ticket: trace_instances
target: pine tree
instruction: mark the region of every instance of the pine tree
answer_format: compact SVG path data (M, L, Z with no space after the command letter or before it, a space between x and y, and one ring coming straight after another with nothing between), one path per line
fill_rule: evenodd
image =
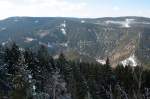
M4 58L4 62L6 62L8 66L7 68L9 73L11 74L15 74L16 71L17 73L17 68L15 67L19 59L20 55L20 51L18 46L14 43L13 44L11 47L12 48L6 48L5 51Z
M79 64L77 65L75 65L73 69L74 73L73 71L73 75L75 80L74 84L76 88L75 92L77 97L75 98L80 99L86 99L84 98L88 95L87 94L88 89L86 88L88 88L87 85L86 81L83 75L81 74Z
M65 74L64 73L64 69L66 65L67 62L63 53L62 52L59 56L57 64L59 69L60 69L60 74L61 72L64 76Z
M15 65L15 68L17 68L17 70L13 76L12 83L13 83L13 87L14 91L13 89L11 96L12 94L11 99L21 99L19 98L24 99L28 98L27 97L27 90L28 86L27 75L28 75L26 70L26 66L24 62L24 57L21 53L19 59L18 57L18 61Z
M46 47L42 46L41 45L38 51L37 57L39 61L39 64L41 69L45 69L49 71L50 72L52 68L51 63L50 65L50 60L51 58Z

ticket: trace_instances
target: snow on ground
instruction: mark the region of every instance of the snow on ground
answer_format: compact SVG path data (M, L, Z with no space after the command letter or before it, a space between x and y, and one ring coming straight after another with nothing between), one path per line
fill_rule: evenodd
M61 31L64 35L68 34L66 32L66 21L65 21L61 24L60 25L60 29Z
M96 59L97 62L104 65L105 63L106 65L106 61L102 59Z
M133 19L126 19L124 23L123 22L123 27L130 28L128 27L132 27L129 25L135 20Z
M19 20L18 19L14 19L14 22L18 22Z
M58 59L59 57L58 53L57 55L53 56L54 59Z
M63 28L61 28L62 33L65 35L66 35L66 30Z
M132 55L128 58L122 61L121 62L123 66L130 65L135 67L136 66L137 66L136 58L134 54Z
M24 48L19 48L20 51L25 51Z
M28 77L30 79L32 79L32 75L29 74Z
M37 34L42 38L48 35L50 33L46 32L42 32L42 33Z
M9 42L7 41L3 42L2 41L2 46L4 46Z
M0 31L3 31L7 29L6 27L2 27L1 29L0 27Z
M28 43L33 41L37 39L35 39L30 37L26 37L24 42L27 42Z
M48 45L46 43L39 41L39 45L42 45L48 47Z
M149 22L140 22L143 24L150 24Z
M81 20L81 23L85 23L85 21L83 20Z
M46 43L39 41L39 45L42 45L49 48L53 48L53 44L49 43L51 42Z
M34 23L39 23L39 21L37 20L35 20Z
M48 45L46 45L50 48L53 48L53 45L48 42Z
M68 47L68 43L60 43L60 45L64 47Z
M64 28L66 28L66 21L64 21L60 26Z
M129 28L130 26L130 20L129 22L127 18L126 20L123 24L123 27Z
M33 86L33 90L37 89L36 88L34 84Z
M126 21L117 21L109 20L104 23L108 24L112 23L113 24L118 24L122 26L123 27L127 28L132 27L129 25L133 22L134 22L135 19L128 19L128 18L124 20Z

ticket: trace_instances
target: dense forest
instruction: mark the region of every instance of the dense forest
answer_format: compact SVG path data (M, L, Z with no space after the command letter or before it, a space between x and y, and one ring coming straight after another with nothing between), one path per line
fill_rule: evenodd
M66 60L62 52L57 59L53 57L48 53L48 49L41 45L37 51L30 49L25 49L21 48L14 43L10 46L1 46L0 49L0 99L150 99L150 71L139 66L134 67L130 66L125 66L119 65L115 67L117 68L112 68L109 62L109 57L107 58L105 66L101 64L95 63L87 63L80 61L72 61Z

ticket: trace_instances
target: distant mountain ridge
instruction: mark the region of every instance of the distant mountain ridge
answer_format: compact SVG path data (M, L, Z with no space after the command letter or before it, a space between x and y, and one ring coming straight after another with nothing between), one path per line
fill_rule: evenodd
M150 18L140 17L119 17L113 18L109 17L103 18L77 18L57 17L11 17L0 21L0 44L5 45L10 41L14 41L23 47L28 47L35 48L39 45L43 45L47 46L50 52L55 55L60 52L64 52L68 58L73 59L79 59L79 57L84 58L81 60L90 61L97 61L102 63L108 56L110 59L110 61L113 66L119 63L127 64L131 62L132 66L133 65L141 63L148 66L150 58Z

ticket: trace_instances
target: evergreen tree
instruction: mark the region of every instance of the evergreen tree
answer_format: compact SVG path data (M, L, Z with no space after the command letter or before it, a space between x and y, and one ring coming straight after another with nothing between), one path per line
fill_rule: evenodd
M78 65L77 65L75 66L74 66L73 70L75 71L73 73L75 81L74 83L76 88L75 92L77 97L75 98L78 99L85 99L85 98L87 94L87 92L88 88L87 90L87 85L86 81L80 71L80 69Z
M48 52L48 49L46 47L42 46L41 45L38 51L37 57L39 61L40 68L44 70L46 69L47 70L50 72L52 68L51 63L50 65L50 60L51 58Z
M20 51L18 46L14 43L13 44L11 47L12 48L6 48L5 51L4 58L4 62L6 62L8 66L7 69L8 69L8 73L12 74L16 74L14 73L17 72L17 68L15 67L19 59L20 55Z

